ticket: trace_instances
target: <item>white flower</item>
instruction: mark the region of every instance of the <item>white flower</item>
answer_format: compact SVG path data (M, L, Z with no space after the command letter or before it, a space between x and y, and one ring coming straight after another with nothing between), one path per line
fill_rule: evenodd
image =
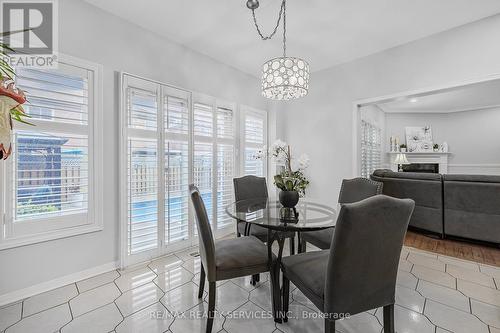
M265 159L267 155L268 151L267 150L267 146L265 145L255 153L253 157L255 159Z
M299 170L305 170L309 165L310 160L307 154L303 154L299 157L298 162L298 166Z

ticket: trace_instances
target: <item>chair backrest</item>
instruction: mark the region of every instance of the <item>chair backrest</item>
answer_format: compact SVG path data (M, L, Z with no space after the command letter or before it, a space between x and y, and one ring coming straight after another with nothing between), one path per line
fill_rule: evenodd
M344 313L354 314L395 303L395 287L400 255L408 224L414 208L414 201L410 199L399 199L381 195L377 195L358 202L343 205L339 214L332 243L327 269L325 291L325 313Z
M342 182L341 188L339 196L338 203L341 204L357 202L375 195L382 194L383 187L383 183L372 180L365 178L357 177L359 178L348 179L344 179Z
M215 281L216 275L215 248L215 244L209 220L206 210L205 205L197 187L193 184L189 185L190 196L194 207L198 231L199 243L199 251L201 259L208 281Z
M233 180L235 196L236 201L258 198L268 198L268 194L266 181L265 177L259 177L251 175L247 175L240 178L234 178Z

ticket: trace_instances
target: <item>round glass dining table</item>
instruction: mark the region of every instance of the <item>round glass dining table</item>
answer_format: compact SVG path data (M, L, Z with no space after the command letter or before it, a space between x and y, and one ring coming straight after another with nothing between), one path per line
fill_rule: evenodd
M280 282L280 268L285 237L289 237L290 233L299 233L299 249L301 248L300 239L300 232L304 232L322 230L334 227L336 222L337 216L336 210L330 206L322 204L313 200L299 200L299 203L293 208L285 208L276 200L265 198L256 198L245 200L237 201L230 204L226 207L226 213L237 221L237 223L245 223L245 230L244 235L249 236L253 225L257 225L261 227L266 228L268 232L267 241L268 254L273 312L273 317L276 322L281 322L283 317L281 312L282 306ZM278 245L278 252L276 257L272 251L272 245L276 241ZM255 277L252 277L252 283L255 283Z

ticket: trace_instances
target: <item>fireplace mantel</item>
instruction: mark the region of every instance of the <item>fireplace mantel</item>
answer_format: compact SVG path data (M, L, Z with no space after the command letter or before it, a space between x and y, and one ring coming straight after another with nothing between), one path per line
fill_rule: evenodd
M432 163L439 164L439 174L448 174L448 161L450 152L405 152L406 156L409 162L413 164L424 163ZM394 162L398 153L400 152L389 152L390 162L390 166L393 171L398 171L398 166Z

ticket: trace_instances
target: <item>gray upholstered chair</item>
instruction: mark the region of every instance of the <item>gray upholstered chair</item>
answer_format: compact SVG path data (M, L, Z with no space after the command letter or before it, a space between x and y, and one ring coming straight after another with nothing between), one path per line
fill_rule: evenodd
M381 195L377 195L358 202L343 205L340 211L332 243L330 249L289 256L282 259L283 283L283 314L288 311L290 281L325 314L325 332L335 332L335 320L340 319L346 314L352 315L383 306L384 322L384 333L394 333L394 317L395 287L400 255L405 235L415 204L412 199L399 199Z
M260 240L252 236L235 239L229 239L214 241L210 224L203 200L196 186L192 184L189 187L191 200L194 207L198 231L199 243L199 251L201 259L201 269L198 298L202 298L206 276L209 284L209 305L206 332L211 332L213 324L213 320L215 312L216 288L216 281L230 279L243 276L247 276L269 271L269 267L274 267L274 263L269 263L268 258L268 249Z
M236 201L259 198L268 198L267 186L265 177L258 177L251 175L233 179L235 198ZM237 233L238 237L246 234L249 229L249 234L258 238L263 242L267 242L268 229L255 225L250 225L244 222L238 221L237 224ZM295 254L295 244L294 240L295 236L295 232L291 232L284 235L289 238L290 246L290 255Z
M382 194L383 183L359 177L360 178L348 179L343 179L338 201L339 204L343 204L356 202L378 194ZM324 230L314 231L301 233L299 237L299 252L305 252L307 242L308 242L321 249L329 249L334 233L335 228L331 228Z

